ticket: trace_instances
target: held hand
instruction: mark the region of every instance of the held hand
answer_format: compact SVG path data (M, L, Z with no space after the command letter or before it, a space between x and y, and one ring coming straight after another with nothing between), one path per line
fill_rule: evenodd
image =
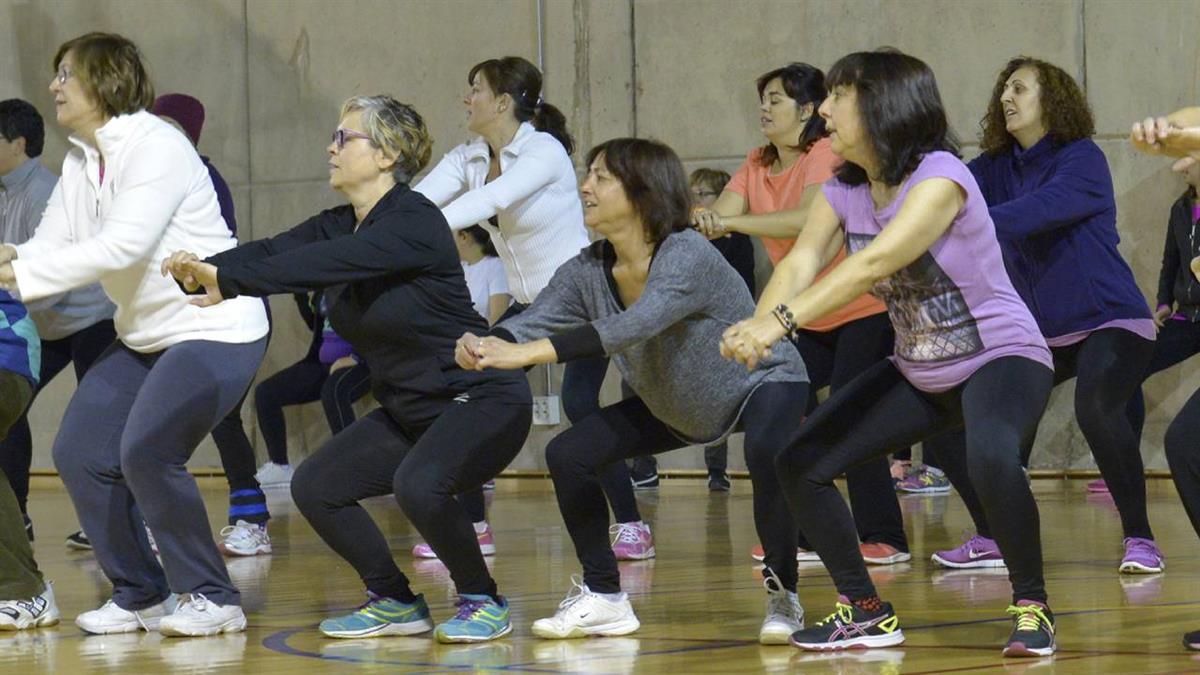
M0 264L8 263L18 258L18 255L15 247L9 244L0 245Z
M184 278L192 278L197 288L204 287L205 295L189 301L192 304L201 307L208 307L224 301L219 288L218 279L218 268L211 264L198 261L188 261L180 264L179 266Z
M496 337L489 336L480 339L474 349L477 358L476 365L476 370L493 369L505 370L521 368L532 364L527 354L526 345L512 343Z
M351 368L357 365L357 360L352 356L345 356L338 359L330 365L329 373L331 374L344 369Z
M200 285L196 279L185 271L184 264L201 260L195 254L187 251L177 251L170 256L164 259L159 267L163 276L172 275L189 293L198 289Z
M761 361L770 355L772 346L786 335L784 328L772 313L744 320L730 327L724 332L720 347L722 356L746 365L748 371L754 370Z
M17 291L17 287L15 273L10 262L5 262L0 265L0 290L11 292Z
M1200 281L1200 256L1195 257L1197 258L1193 258L1190 264L1190 269L1194 276Z
M478 357L476 351L481 339L471 333L467 332L456 341L455 358L457 364L464 370L478 370Z
M1172 314L1172 308L1168 306L1164 305L1158 307L1154 312L1152 316L1156 328L1162 328L1166 320Z
M695 207L691 213L691 222L694 228L710 240L726 236L728 233L722 221L721 216L714 211L703 207Z

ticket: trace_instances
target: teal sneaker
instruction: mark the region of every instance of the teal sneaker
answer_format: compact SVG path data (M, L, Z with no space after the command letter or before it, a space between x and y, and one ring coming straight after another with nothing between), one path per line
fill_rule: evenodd
M463 594L457 602L458 611L453 618L438 625L434 633L439 642L446 643L479 642L496 639L508 634L511 630L508 602L502 598L500 604L487 595L479 595Z
M369 600L351 614L322 621L319 626L320 631L326 636L333 638L353 638L376 637L394 635L412 635L428 631L434 627L423 595L418 595L413 603L405 603L389 598L378 596L368 591Z

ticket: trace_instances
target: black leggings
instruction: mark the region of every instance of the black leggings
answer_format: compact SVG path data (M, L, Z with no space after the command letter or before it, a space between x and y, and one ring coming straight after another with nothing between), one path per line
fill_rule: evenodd
M1144 379L1184 361L1200 352L1200 322L1168 319L1158 333L1154 346L1154 353L1143 377ZM1137 437L1141 438L1145 416L1144 397L1140 386L1131 398L1127 408L1127 416L1130 420Z
M1008 564L1015 599L1046 601L1037 507L1020 467L1020 448L1034 433L1048 399L1054 374L1045 366L1023 357L1003 357L981 366L965 383L944 393L922 392L909 383L889 360L880 362L828 399L803 423L790 444L778 458L779 480L787 497L791 511L829 571L839 592L853 600L868 598L876 594L860 552L854 522L833 481L848 468L866 460L885 456L890 448L910 445L943 431L965 426L967 463L984 508L994 526L996 540Z
M260 429L266 443L269 460L277 464L288 464L287 433L283 407L321 401L333 435L338 433L355 421L353 403L370 392L370 371L364 362L351 367L340 369L331 374L327 365L315 360L302 360L270 376L255 387L255 405Z
M1052 349L1055 368L1055 385L1076 376L1075 405L1076 419L1118 509L1125 537L1154 538L1147 515L1144 468L1139 449L1139 440L1126 413L1130 397L1140 383L1154 348L1154 343L1124 329L1103 329L1076 344ZM947 476L961 495L980 535L991 538L991 528L963 462L962 435L949 434L936 439L937 452ZM1022 464L1027 467L1034 442L1033 435L1022 448Z
M531 425L530 404L492 397L451 404L426 430L409 430L400 425L383 409L375 410L337 434L296 469L291 485L292 495L300 511L329 546L352 565L370 591L382 596L400 599L410 595L409 581L393 561L386 537L360 503L364 498L393 494L405 515L448 569L460 594L496 594L497 590L480 551L470 517L455 496L473 490L502 471L520 451Z
M810 415L817 407L816 390L829 385L831 396L873 365L891 355L894 347L894 332L886 312L852 321L828 332L802 331L794 343L804 360L811 381L807 411ZM886 456L880 456L847 468L846 475L850 505L861 542L888 544L906 553L909 548L903 525L903 520ZM801 548L812 549L802 531L797 542Z
M1189 399L1168 427L1165 439L1165 450L1173 480L1190 521L1196 533L1200 536L1200 445L1197 441L1200 436L1200 391L1196 391Z
M77 381L81 381L84 375L93 363L116 339L113 321L109 319L100 321L69 336L56 340L42 340L41 345L41 363L38 386L33 393L34 398L46 386L68 365L73 365ZM32 400L13 424L7 437L0 440L0 470L4 471L16 496L21 513L25 513L29 489L29 476L32 460L32 436L27 417Z
M598 475L609 464L624 464L624 460L646 454L661 453L688 445L659 421L639 398L631 398L600 409L549 441L546 455L561 513L581 563L586 584L593 592L620 593L618 566L608 538L609 516ZM802 417L808 389L806 383L763 383L748 398L740 422L746 433L745 454L753 485L753 503L757 533L765 548L767 568L776 571L785 589L796 590L796 527L789 514L774 473L773 460Z

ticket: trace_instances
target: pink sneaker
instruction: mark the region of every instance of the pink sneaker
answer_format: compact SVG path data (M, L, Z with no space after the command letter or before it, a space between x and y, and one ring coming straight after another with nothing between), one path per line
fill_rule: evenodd
M495 548L493 534L490 525L484 520L482 532L476 527L477 540L480 547L481 553L485 556L490 556L495 554ZM421 542L414 546L412 550L412 555L417 558L428 559L437 559L438 557L427 542Z
M641 521L627 523L618 523L610 527L610 532L614 537L612 545L613 552L617 560L642 560L655 557L655 552L652 534L648 525Z
M932 556L933 561L944 567L959 569L986 568L1006 567L1003 556L994 540L977 535L972 535L961 545L954 549L935 552Z
M1100 479L1087 483L1086 487L1086 491L1090 493L1107 494L1110 492L1104 480Z

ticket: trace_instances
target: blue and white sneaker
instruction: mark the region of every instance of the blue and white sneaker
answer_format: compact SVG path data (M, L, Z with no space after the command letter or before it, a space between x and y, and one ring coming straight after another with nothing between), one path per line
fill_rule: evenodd
M465 643L489 641L499 638L512 632L508 602L502 598L498 602L488 595L462 594L457 602L458 611L454 617L436 626L435 635L438 641L444 643Z
M433 626L428 607L422 595L418 595L413 603L404 603L394 599L380 596L368 592L369 600L349 615L323 620L318 627L324 635L334 638L353 638L376 637L395 635L413 635L431 630Z

